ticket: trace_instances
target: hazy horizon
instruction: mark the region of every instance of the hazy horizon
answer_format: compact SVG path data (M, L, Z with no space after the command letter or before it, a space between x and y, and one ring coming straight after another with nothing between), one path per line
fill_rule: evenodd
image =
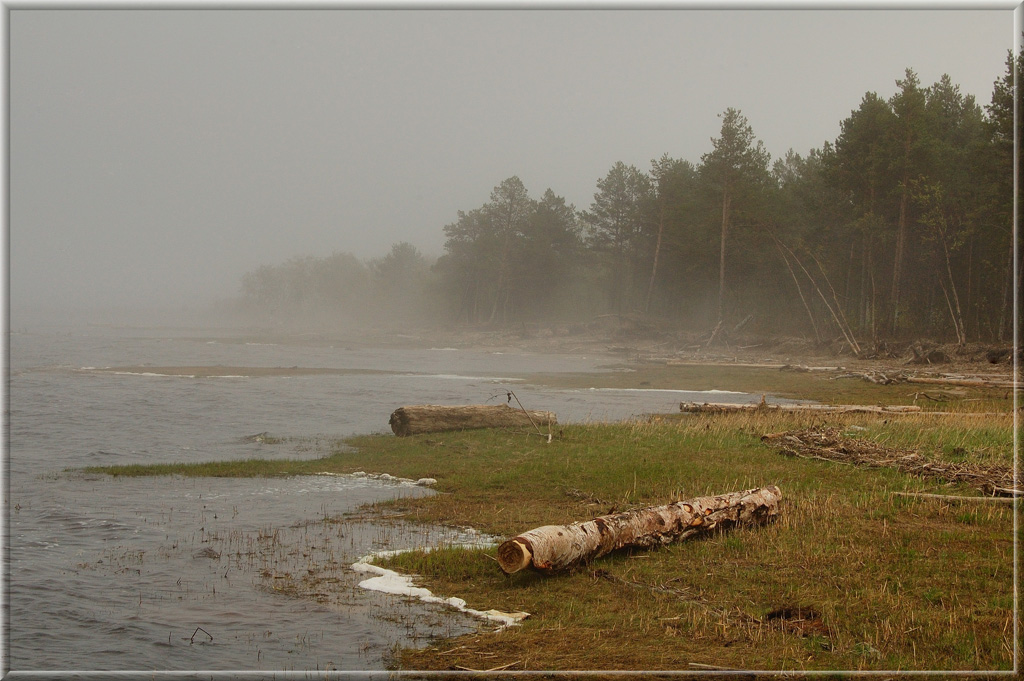
M947 72L961 90L987 105L1014 37L1012 8L944 10L270 10L11 10L9 16L10 193L9 268L12 328L28 310L43 318L71 310L182 310L234 296L245 272L297 256L350 252L363 260L384 255L393 243L406 240L431 257L443 253L443 226L486 201L493 186L516 174L536 198L548 187L581 210L590 207L596 183L619 160L645 171L663 154L698 162L720 127L719 114L730 106L741 110L774 159L792 149L801 154L837 138L840 123L870 90L888 99L906 68L914 68L925 87Z

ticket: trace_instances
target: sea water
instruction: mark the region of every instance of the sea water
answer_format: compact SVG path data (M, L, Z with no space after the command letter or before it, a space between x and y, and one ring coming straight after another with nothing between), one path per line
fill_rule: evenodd
M228 332L86 326L25 328L10 335L9 429L5 499L9 625L4 666L14 671L46 671L65 678L72 671L199 670L272 678L279 670L313 678L325 671L385 670L393 650L496 625L454 610L358 588L365 576L349 568L362 556L377 551L474 540L467 529L418 526L359 510L373 501L432 492L406 483L342 476L243 479L163 477L119 478L81 473L84 466L272 458L313 458L327 454L338 438L362 433L389 433L388 415L402 404L504 404L511 388L527 408L556 411L560 422L619 420L646 413L676 411L681 399L746 402L760 398L738 393L705 394L673 391L557 390L525 385L509 377L531 372L599 371L608 358L430 348L416 350L256 342ZM344 370L329 374L200 378L158 375L145 366L299 367ZM315 599L299 598L276 584L282 572L297 580L308 569L332 571L332 588ZM135 372L111 373L102 368L136 366Z

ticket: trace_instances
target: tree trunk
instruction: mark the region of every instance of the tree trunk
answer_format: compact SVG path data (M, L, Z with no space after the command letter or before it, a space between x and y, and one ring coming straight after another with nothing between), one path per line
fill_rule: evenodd
M510 236L511 226L506 227L506 232L501 254L501 259L499 265L496 292L488 323L492 323L496 320L498 309L501 304L503 295L507 295L505 289L508 283L508 256L510 248ZM502 322L506 321L503 317Z
M873 250L873 243L870 243L868 253L868 270L870 286L870 313L872 340L873 346L877 348L878 344L877 313L877 302L874 265Z
M648 284L645 306L644 310L646 314L650 312L650 307L653 290L658 264L663 234L665 211L663 204L660 213L659 224L653 260L651 275Z
M858 303L858 326L862 333L867 327L867 322L868 318L867 311L867 259L868 241L866 235L862 235L861 270Z
M793 279L799 295L809 319L815 336L816 343L821 344L821 337L810 306L804 295L798 279L778 240L777 239L775 244L777 249Z
M893 278L890 296L890 300L892 307L892 315L890 319L891 329L891 335L895 337L898 330L900 312L902 281L902 270L907 232L907 211L909 199L909 191L906 185L906 178L904 178L902 193L900 199L898 225L893 268Z
M856 259L856 248L857 244L855 236L851 241L850 253L848 263L845 286L844 299L848 301L852 298L852 291L854 272L854 266Z
M1011 231L1009 244L1006 273L1004 284L997 339L1000 343L1006 340L1008 331L1012 340L1016 341L1014 333L1014 324L1013 319L1015 307L1014 295L1015 289L1016 254L1015 249L1016 242Z
M765 522L777 514L781 492L775 485L762 488L697 498L666 505L603 516L589 521L560 526L545 526L528 531L501 544L498 549L498 562L504 573L510 574L529 567L545 573L552 573L601 556L618 549L630 547L650 548L685 539L695 534L735 524L753 524Z
M731 199L728 186L726 185L723 191L721 235L719 285L718 299L717 322L720 324L724 318L725 273L726 257L726 243L729 221L729 214Z
M961 347L965 346L967 341L965 327L951 262L951 258L948 247L945 231L940 225L937 230L943 251L946 273L948 277L949 287L948 292L944 281L940 274L939 279L953 322L958 344Z
M977 314L972 320L971 312L976 310L974 295L975 288L974 283L975 272L974 261L974 251L976 236L973 234L968 242L968 252L967 275L966 279L967 285L965 304L967 311L967 318L965 323L973 322L969 327L965 328L965 334L970 331L975 335L977 341L981 341Z
M418 405L401 407L392 413L389 422L395 435L404 436L434 432L483 428L515 427L536 428L557 425L557 419L555 413L543 411L529 411L512 408L506 405L471 405L457 406Z
M808 250L808 253L815 262L825 282L828 286L835 304L835 308L838 312L837 321L843 334L857 355L861 355L861 350L857 341L854 333L845 316L842 303L838 298L838 296L832 284L819 259L814 255L813 251ZM839 320L841 317L841 324Z
M817 264L826 282L833 294L833 298L839 310L838 314L829 302L814 278L806 269L794 251L772 235L777 244L781 245L791 256L811 283L831 315L836 325L855 354L859 356L862 351L842 312L840 304L831 285L820 263L814 255L810 254Z

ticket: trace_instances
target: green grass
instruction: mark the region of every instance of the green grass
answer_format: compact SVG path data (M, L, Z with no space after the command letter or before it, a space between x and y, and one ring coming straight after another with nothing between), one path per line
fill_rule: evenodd
M966 486L949 487L884 469L866 470L829 462L781 457L760 442L760 434L824 422L820 416L740 414L686 417L648 424L564 426L551 444L526 432L484 430L413 437L365 436L348 441L355 447L312 462L249 462L149 468L149 473L214 474L267 474L368 471L438 479L439 496L383 503L414 521L469 525L504 538L540 525L572 522L612 511L767 484L779 484L785 496L781 519L766 528L737 530L652 551L614 554L566 574L547 577L525 572L507 578L498 569L491 550L446 549L396 556L384 564L420 575L419 582L441 595L463 597L472 608L530 612L534 616L519 627L444 642L428 649L401 651L399 665L414 669L482 668L516 661L516 669L688 669L689 662L759 669L1007 669L1011 667L1012 511L1004 506L952 504L890 495L896 491L977 494ZM910 441L929 430L934 420L830 417L829 424L867 427L857 435L889 443ZM969 457L978 448L1000 461L1009 459L1009 425L992 416L974 438L967 424L946 425ZM822 631L807 633L781 621L763 621L766 612L785 606L811 607L821 614Z
M448 548L397 555L382 564L418 575L418 582L442 596L460 596L473 608L533 613L521 626L468 636L398 653L396 665L409 669L491 668L512 662L515 670L693 670L692 663L749 669L902 670L1003 670L1012 669L1013 509L1003 505L955 503L897 496L893 492L978 495L974 488L911 477L889 469L861 469L837 463L780 456L760 440L762 434L817 425L839 426L852 435L944 460L1011 463L1012 422L1009 414L989 416L979 414L899 416L750 413L714 415L671 415L640 423L561 426L552 443L527 432L484 430L399 438L378 435L353 438L327 457L306 461L251 461L88 469L116 475L269 476L363 471L437 480L438 495L380 504L412 521L465 525L504 538L541 525L567 523L619 510L776 483L785 494L779 520L763 528L742 528L653 550L612 554L568 573L547 577L529 571L506 577L496 565L493 549ZM848 392L825 393L846 381L819 382L819 376L793 373L793 388L806 397L844 403L893 403L908 386L880 386L850 380ZM682 384L674 374L655 387L750 389L738 375L714 367L714 384ZM810 608L821 615L812 625L765 617L782 607ZM777 381L770 386L781 391L790 376L771 370Z
M408 466L403 475L432 474L449 495L398 503L418 519L471 525L504 537L541 525L584 519L612 510L591 497L621 508L775 483L786 495L781 520L766 528L737 530L648 552L614 554L566 574L548 577L527 572L505 577L494 563L492 550L451 549L393 557L384 564L417 574L435 593L461 596L474 608L534 613L521 627L405 652L400 661L405 668L446 669L454 665L474 667L474 654L494 655L495 664L519 660L518 669L686 669L689 662L762 669L1011 669L1012 511L1005 506L968 506L892 496L894 490L973 494L967 487L948 489L888 470L864 470L827 462L779 457L761 444L756 434L785 425L778 417L746 417L647 425L571 427L550 445L531 437L490 431L433 437L357 439L364 462ZM795 633L782 622L760 621L768 611L785 606L808 606L821 613L823 633Z
M302 460L283 460L247 459L245 460L196 463L136 464L90 467L81 470L86 473L129 477L175 475L186 477L276 477L298 475L311 475L328 470L321 465L324 459Z
M941 386L902 383L879 385L857 378L835 378L833 373L783 371L779 369L722 365L651 365L609 367L620 370L600 373L535 374L528 377L529 382L556 388L581 389L594 387L693 390L729 390L820 402L826 404L854 404L877 405L916 404L926 411L1012 411L1012 391L1002 388L956 387L953 395L944 393ZM925 393L938 397L939 402L921 396Z

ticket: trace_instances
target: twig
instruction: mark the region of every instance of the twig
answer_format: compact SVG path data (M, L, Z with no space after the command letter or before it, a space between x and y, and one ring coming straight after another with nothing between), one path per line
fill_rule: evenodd
M195 631L190 639L190 646L194 642L194 638L199 631L202 631L208 635L212 643L213 639L211 634L201 627L197 627Z
M466 646L462 645L464 646L461 646L437 653L439 655L445 655L466 648Z
M473 672L487 672L500 671L508 668L521 662L521 660L517 660L509 663L488 669L477 669L456 665L454 667L455 669Z
M992 489L994 492L998 492L1004 494L1015 496L1024 496L1024 490L1023 490L993 486Z
M707 670L722 671L737 671L737 668L732 668L707 664L690 662L687 666L697 669Z
M521 662L521 660L517 660L506 664L491 668L484 671L498 671L506 669Z
M519 399L512 390L507 390L507 394L509 402L513 397L519 406L528 417L530 421L534 426L540 435L547 438L547 442L551 443L552 439L552 435L550 432L545 435L538 426L529 412L521 403Z
M986 502L1012 505L1015 500L1011 497L969 496L960 496L944 495L925 493L898 492L891 493L896 496L924 498L965 503Z

